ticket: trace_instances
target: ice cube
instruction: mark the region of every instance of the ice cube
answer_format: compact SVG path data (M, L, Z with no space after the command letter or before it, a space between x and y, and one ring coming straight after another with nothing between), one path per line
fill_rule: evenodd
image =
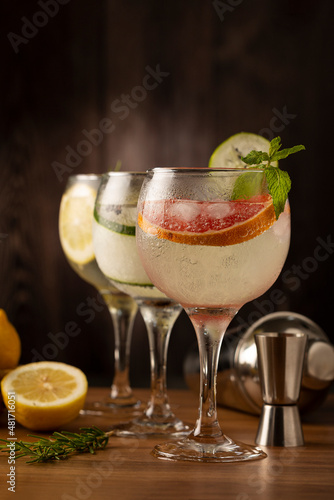
M214 202L207 205L205 213L211 218L218 219L222 219L226 217L232 213L232 208L230 203L228 202Z
M201 210L201 205L195 202L176 202L171 205L169 213L172 217L182 222L188 223L194 220L200 214Z

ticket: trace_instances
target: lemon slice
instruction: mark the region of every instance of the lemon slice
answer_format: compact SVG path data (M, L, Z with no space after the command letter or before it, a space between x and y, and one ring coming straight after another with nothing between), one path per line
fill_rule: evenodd
M270 142L262 136L251 133L242 132L232 136L226 140L215 149L209 160L209 167L226 168L244 168L245 164L240 157L244 157L253 150L261 151L269 153ZM272 166L277 166L278 162L272 162Z
M59 221L59 231L60 239L64 252L68 259L81 266L95 259L92 236L92 225L94 206L97 191L87 184L81 183L75 184L64 193L60 206Z
M55 429L75 419L84 405L88 386L86 377L80 369L67 364L49 361L43 361L20 366L9 372L1 381L1 391L5 405L19 423L29 429L42 431Z

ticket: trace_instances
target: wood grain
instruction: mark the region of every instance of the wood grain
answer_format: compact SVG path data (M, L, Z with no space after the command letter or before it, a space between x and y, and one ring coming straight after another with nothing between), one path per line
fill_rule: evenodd
M55 499L92 498L102 500L112 498L123 500L158 499L217 500L223 498L227 500L265 499L278 500L284 498L288 500L332 500L334 481L334 427L333 420L334 400L333 395L318 412L303 425L305 446L293 448L264 448L268 456L265 460L233 464L212 464L167 462L154 458L150 453L153 447L160 440L152 439L131 439L111 438L107 449L92 455L73 456L69 461L50 464L28 465L21 459L16 461L16 499L35 500L41 498ZM253 444L259 418L220 408L219 413L222 428L226 434L236 439ZM170 400L177 415L184 420L193 424L197 415L197 396L191 392L172 390L170 394ZM104 429L120 419L114 416L108 419L97 417L81 417L67 426L67 430L77 430L79 426L97 425ZM11 498L6 491L7 458L0 455L0 498ZM105 396L105 389L94 388L89 391L89 400ZM6 415L2 414L0 437L7 438ZM16 437L26 439L27 431L18 425ZM148 396L147 390L136 390L144 402Z

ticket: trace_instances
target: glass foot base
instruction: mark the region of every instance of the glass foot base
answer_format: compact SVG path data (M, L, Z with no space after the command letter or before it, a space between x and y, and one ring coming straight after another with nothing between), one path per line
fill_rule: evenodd
M146 438L153 437L180 437L187 436L190 432L191 428L180 420L175 418L167 422L161 422L145 417L141 417L110 428L114 431L114 435L118 437Z
M116 398L114 399L110 398L106 398L100 401L96 401L85 405L84 409L80 411L80 415L93 415L97 416L104 415L110 413L116 413L120 411L124 412L138 410L141 406L141 401L135 398L131 397L132 398Z
M261 459L267 456L260 448L233 441L225 435L220 438L208 440L199 438L187 438L173 442L167 442L156 446L152 451L152 455L161 459L173 461L186 461L209 462L234 462Z

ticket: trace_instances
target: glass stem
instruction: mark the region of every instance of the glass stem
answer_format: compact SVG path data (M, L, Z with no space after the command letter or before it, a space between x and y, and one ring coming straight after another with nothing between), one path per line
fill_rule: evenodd
M111 399L131 399L133 396L129 381L130 350L133 324L138 308L136 302L130 297L124 294L101 293L107 305L113 322L115 343L114 348L114 361L115 365L113 382L111 388Z
M232 308L218 309L220 310L200 308L187 308L185 309L191 320L195 329L198 342L200 362L200 392L199 413L195 428L192 433L192 437L203 439L216 438L223 435L217 417L216 382L219 356L221 346L225 332L229 324L237 312L237 309Z
M168 401L166 377L166 367L168 346L171 332L174 324L182 309L180 305L169 301L137 300L137 302L147 328L150 353L151 379L151 395L145 411L145 416L150 419L158 421L174 417Z

